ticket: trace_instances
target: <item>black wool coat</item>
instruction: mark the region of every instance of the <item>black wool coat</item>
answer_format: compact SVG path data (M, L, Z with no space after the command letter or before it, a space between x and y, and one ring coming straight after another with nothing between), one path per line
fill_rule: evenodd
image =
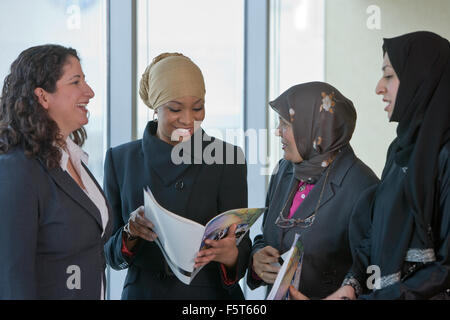
M184 284L173 275L156 243L141 239L132 258L122 253L122 233L131 213L144 203L143 196L143 189L148 186L159 203L168 210L204 225L216 215L227 210L247 207L247 171L244 157L240 148L224 143L224 158L241 159L241 165L234 161L230 164L218 163L208 164L203 161L198 164L174 164L171 158L172 146L156 137L157 122L149 122L145 131L143 139L125 144L108 150L105 163L104 189L115 216L114 236L105 245L106 257L109 265L116 270L128 269L121 299L244 299L241 289L237 281L233 284L226 283L220 263L211 262L202 269L189 286ZM238 246L239 252L237 268L230 271L229 276L235 273L237 279L241 279L245 274L251 249L251 241L247 234ZM202 132L204 141L202 151L215 140ZM183 239L180 235L180 245L183 246Z

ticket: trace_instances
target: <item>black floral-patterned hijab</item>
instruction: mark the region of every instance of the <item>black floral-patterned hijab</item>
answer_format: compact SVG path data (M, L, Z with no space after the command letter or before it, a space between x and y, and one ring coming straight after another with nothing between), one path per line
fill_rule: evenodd
M354 131L356 122L356 112L352 102L341 94L337 89L327 83L319 82L311 82L293 86L269 104L281 117L292 124L295 142L303 161L295 165L295 175L298 180L315 183L325 169L331 164L339 150L348 144Z

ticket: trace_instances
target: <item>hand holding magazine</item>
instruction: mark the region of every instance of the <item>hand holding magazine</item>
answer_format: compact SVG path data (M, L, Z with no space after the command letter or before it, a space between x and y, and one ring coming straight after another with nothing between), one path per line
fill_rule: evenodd
M235 223L237 226L235 234L236 238L236 244L237 246L250 228L259 217L264 212L265 208L248 208L236 209L224 212L213 218L204 226L196 222L178 215L166 209L159 204L154 197L150 189L146 188L144 192L145 217L153 223L154 227L153 231L158 235L156 241L173 273L176 275L179 280L189 285L201 268L194 269L196 255L205 246L204 242L206 239L219 240L227 236L228 228Z
M279 272L272 288L266 300L289 300L289 294L288 290L291 283L297 290L299 286L304 252L303 245L300 239L300 235L296 233L292 246L289 251L282 255L284 261Z

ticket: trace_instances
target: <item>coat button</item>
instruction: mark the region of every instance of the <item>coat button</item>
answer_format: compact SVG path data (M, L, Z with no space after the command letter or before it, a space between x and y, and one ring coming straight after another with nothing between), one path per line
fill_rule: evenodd
M184 182L181 180L179 181L175 184L175 188L179 191L180 191L184 189Z
M159 272L158 275L157 275L160 280L165 280L166 278L166 274L163 272Z

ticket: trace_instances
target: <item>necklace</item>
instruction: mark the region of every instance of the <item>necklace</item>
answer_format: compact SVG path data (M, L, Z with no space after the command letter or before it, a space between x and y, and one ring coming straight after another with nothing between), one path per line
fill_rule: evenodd
M296 190L296 187L292 190L277 218L275 224L281 228L289 228L297 225L303 228L307 228L313 224L316 215L322 199L326 183L334 161L327 169L326 175L324 181L318 201L316 205L314 213L308 217L304 219L287 219L282 215L285 209L287 204ZM306 188L306 183L302 187ZM301 190L302 191L305 189Z

